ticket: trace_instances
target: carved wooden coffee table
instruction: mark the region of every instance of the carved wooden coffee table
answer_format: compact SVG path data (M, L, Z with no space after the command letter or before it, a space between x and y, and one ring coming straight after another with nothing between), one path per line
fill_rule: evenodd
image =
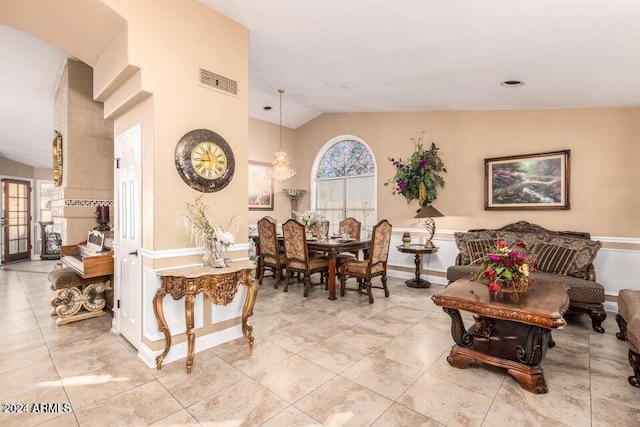
M535 393L547 393L547 388L542 369L540 365L546 354L547 349L555 345L551 337L551 329L563 327L566 323L563 316L569 305L569 298L562 284L533 283L526 294L513 298L507 294L501 299L489 292L486 286L468 279L460 279L431 297L435 304L442 307L452 320L451 332L455 343L447 359L451 366L462 369L477 361L504 368L512 375L525 390ZM476 323L466 330L459 310L468 311L479 315Z

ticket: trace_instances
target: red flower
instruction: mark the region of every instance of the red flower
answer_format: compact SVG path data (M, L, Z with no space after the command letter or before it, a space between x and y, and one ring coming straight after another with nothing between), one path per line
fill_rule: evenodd
M516 246L520 247L521 248L525 249L527 248L527 244L523 241L519 239L517 240L516 241Z
M496 241L496 246L498 246L500 248L506 247L507 245L505 241L500 239L499 239L497 240Z
M491 268L486 268L484 271L484 275L490 278L493 278L496 271Z
M492 292L497 292L499 290L499 286L494 282L493 282L489 284L489 291Z

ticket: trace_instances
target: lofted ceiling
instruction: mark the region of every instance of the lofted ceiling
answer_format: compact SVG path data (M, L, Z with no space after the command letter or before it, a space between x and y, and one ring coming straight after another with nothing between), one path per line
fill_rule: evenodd
M283 124L294 129L321 113L452 110L617 107L639 107L640 101L640 2L635 0L366 0L197 0L248 27L250 36L249 115L258 119L279 123L278 88L284 89ZM45 108L36 102L48 97L49 109L65 55L34 38L0 26L0 49L3 59L0 72L0 155L38 167L50 167L49 152L41 159L28 151L28 144L46 142L47 150L52 138L52 113L42 113L42 123L33 113ZM505 88L498 83L506 80L523 80L525 85L515 88Z

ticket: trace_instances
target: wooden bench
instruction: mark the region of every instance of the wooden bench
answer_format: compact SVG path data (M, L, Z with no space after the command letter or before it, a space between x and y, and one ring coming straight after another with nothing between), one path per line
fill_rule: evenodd
M56 325L61 325L89 318L101 316L105 315L104 309L106 302L104 296L104 292L109 281L108 276L102 276L90 278L83 278L79 275L71 268L61 268L53 271L47 276L52 288L56 293L50 303L53 308L51 315L53 316L57 315Z

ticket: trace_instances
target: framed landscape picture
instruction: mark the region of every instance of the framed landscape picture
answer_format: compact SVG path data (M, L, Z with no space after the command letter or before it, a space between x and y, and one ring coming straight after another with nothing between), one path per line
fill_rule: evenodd
M540 210L569 209L569 166L570 150L485 159L485 210Z
M274 183L269 173L269 168L272 164L261 162L249 161L249 175L248 184L249 188L248 197L248 202L249 210L274 210Z

